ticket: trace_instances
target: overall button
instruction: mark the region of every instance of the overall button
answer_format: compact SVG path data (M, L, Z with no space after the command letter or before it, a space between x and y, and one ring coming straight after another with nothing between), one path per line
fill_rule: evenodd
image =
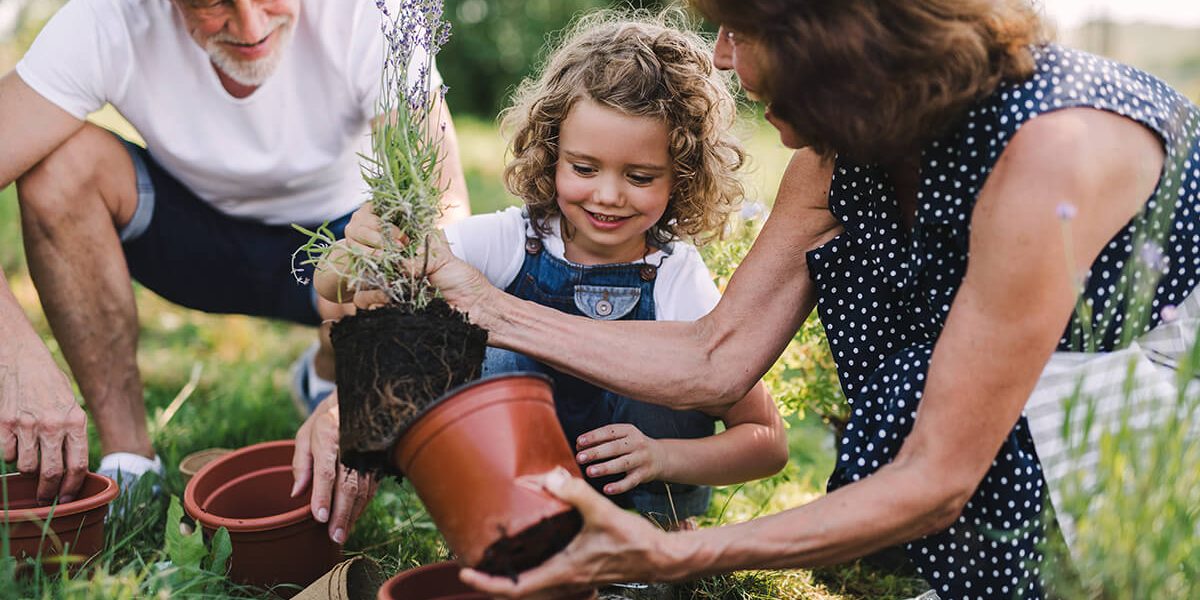
M650 265L645 265L640 268L639 273L641 279L648 282L652 281L656 278L657 270L656 266Z
M609 316L613 312L613 307L611 303L607 300L598 300L595 305L595 310L597 314L603 317Z
M535 255L539 253L542 249L542 243L539 239L535 238L527 238L525 245L525 249L528 255Z

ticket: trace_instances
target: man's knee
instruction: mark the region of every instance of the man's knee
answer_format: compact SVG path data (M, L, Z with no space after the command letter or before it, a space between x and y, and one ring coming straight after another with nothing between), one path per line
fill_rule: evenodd
M96 126L88 124L17 179L17 193L25 227L35 226L41 230L46 231L76 223L91 209L101 209L107 212L118 227L132 217L137 198L136 176L130 158L122 143L110 133Z

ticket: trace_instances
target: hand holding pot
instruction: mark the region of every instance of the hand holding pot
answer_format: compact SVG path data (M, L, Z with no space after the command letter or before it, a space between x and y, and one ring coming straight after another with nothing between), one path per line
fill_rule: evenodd
M580 436L577 441L578 452L576 458L580 465L596 463L586 467L587 475L594 477L624 473L625 477L604 486L604 492L612 496L629 491L640 484L661 479L663 475L667 458L661 444L656 440L647 436L632 424L619 423L592 430Z
M660 580L672 572L662 565L668 557L667 542L685 534L668 534L641 517L623 510L596 492L583 480L569 475L565 470L558 469L541 477L540 483L546 491L577 508L583 516L583 529L564 550L536 568L519 574L515 580L505 576L491 576L476 570L464 569L460 576L463 582L493 596L529 600L552 600L593 588L598 584L626 581L645 581Z
M61 504L73 500L84 481L88 465L86 415L75 399L67 376L57 367L46 348L38 341L24 346L17 340L11 354L6 352L0 365L0 445L4 462L16 461L19 472L39 475L36 495L39 503L48 504L58 495Z
M329 536L338 544L344 543L350 529L376 491L379 484L375 477L348 469L338 461L338 433L339 419L336 390L321 402L297 432L293 468L294 484L291 495L295 497L312 484L311 511L317 521L329 524Z

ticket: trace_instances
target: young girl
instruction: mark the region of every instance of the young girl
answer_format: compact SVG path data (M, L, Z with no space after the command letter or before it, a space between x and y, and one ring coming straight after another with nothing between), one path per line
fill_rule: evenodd
M712 310L720 296L696 249L681 239L705 241L719 234L743 192L735 171L743 164L743 150L729 133L736 103L710 60L711 50L697 35L644 19L616 19L601 12L579 22L549 58L539 78L525 80L503 118L503 128L511 137L512 159L505 172L507 186L526 206L469 218L445 229L451 252L479 269L494 285L515 296L589 319L695 320ZM712 485L730 484L768 476L781 469L788 455L779 413L761 383L722 415L673 410L618 395L511 351L489 347L484 375L516 371L544 372L554 380L557 415L588 480L622 506L635 509L668 526L707 511ZM328 298L337 298L341 284L331 272L318 274L317 289ZM714 436L715 418L723 419L726 430Z

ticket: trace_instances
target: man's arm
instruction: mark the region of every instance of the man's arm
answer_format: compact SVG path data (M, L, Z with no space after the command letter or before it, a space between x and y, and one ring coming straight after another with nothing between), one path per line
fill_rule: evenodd
M60 502L70 500L81 484L87 469L86 416L75 400L68 378L58 367L27 319L8 286L4 274L0 271L0 361L0 444L5 462L16 460L18 469L25 473L40 473L38 499L47 502L61 490ZM83 123L36 93L14 71L0 78L0 189L4 189L82 127Z

